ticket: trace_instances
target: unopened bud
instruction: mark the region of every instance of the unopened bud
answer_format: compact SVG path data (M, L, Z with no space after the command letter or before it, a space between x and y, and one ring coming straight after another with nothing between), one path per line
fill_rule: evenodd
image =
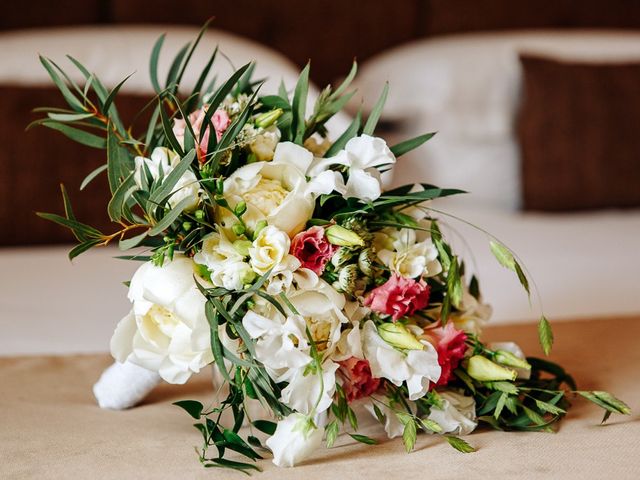
M232 226L232 230L235 235L239 236L244 234L246 230L245 226L244 225L240 223L237 223Z
M205 213L203 210L199 209L194 212L194 215L197 220L202 221L205 217Z
M353 231L336 224L326 229L325 234L330 244L347 247L358 246L364 246L364 241L358 234Z
M263 113L259 115L255 118L255 126L262 128L267 128L278 120L278 118L284 113L282 108L278 108L267 112Z
M517 373L513 370L499 365L480 355L474 355L468 360L467 371L468 375L479 381L499 381L508 380L512 381L516 379Z
M497 363L511 367L524 369L529 370L531 369L531 366L526 360L519 357L508 351L504 350L498 350L495 355L494 359Z
M423 350L424 346L402 323L384 323L378 326L378 333L382 339L386 341L389 344L398 348L410 350Z
M241 216L246 212L247 208L246 202L241 200L236 205L234 209L236 216Z
M233 242L233 247L235 251L239 254L243 256L248 256L249 254L249 248L251 248L252 244L253 243L247 240L242 240L240 239Z

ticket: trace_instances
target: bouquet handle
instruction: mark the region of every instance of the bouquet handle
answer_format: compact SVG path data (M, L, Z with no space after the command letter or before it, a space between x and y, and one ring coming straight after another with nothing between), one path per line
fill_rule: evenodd
M130 408L136 405L140 402L152 391L154 387L160 383L161 379L157 373L139 366L130 362L121 363L115 362L105 370L93 387L93 392L99 406L104 409L117 410L122 410Z

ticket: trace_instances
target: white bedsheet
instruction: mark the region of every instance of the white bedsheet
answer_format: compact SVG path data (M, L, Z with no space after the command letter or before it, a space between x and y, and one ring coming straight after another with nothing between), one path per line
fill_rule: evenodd
M455 213L488 230L516 251L528 267L540 290L547 315L552 321L565 318L640 313L640 211L560 215L518 214L481 210ZM110 258L120 253L115 249L99 249L88 252L70 263L65 256L69 247L0 248L0 355L43 353L97 352L107 350L110 337L116 324L129 308L124 285L139 263ZM538 312L530 308L526 297L513 274L497 264L490 253L486 237L452 220L451 225L464 234L474 255L484 297L494 306L494 323L520 322L535 319ZM463 242L453 237L453 242L463 254ZM437 207L447 209L446 201ZM467 254L469 268L474 264Z

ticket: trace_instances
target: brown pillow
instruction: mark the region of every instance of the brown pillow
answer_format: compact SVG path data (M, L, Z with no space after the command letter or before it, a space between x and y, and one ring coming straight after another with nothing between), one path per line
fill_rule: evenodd
M525 209L551 211L640 206L640 63L602 64L566 62L525 55L520 56L523 69L523 99L517 128L522 155L523 205Z

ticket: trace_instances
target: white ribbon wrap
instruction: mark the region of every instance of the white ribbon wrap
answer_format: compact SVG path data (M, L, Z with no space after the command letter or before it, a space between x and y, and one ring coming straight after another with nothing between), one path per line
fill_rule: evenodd
M130 362L121 363L115 362L103 372L100 378L93 387L93 393L100 407L105 409L118 410L123 410L136 405L146 397L161 380L160 376L155 372L146 369Z

